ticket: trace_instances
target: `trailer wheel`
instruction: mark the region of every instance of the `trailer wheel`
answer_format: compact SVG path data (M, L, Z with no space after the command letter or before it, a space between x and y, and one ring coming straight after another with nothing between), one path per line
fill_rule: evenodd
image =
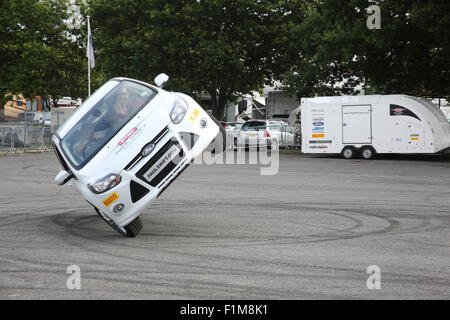
M346 147L342 150L342 154L343 158L348 159L352 159L355 155L355 151L354 147Z
M375 150L371 147L363 147L361 154L363 159L372 159L375 155Z

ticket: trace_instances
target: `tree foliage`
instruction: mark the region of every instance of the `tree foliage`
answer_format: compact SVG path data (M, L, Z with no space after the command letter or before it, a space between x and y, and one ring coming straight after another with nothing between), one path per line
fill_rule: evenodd
M292 63L286 73L281 77L287 88L301 96L328 94L352 93L353 89L360 81L365 83L367 92L375 93L404 93L416 95L429 94L437 96L448 95L450 90L449 72L450 68L450 31L450 20L448 14L450 10L450 2L443 0L437 1L407 0L403 1L389 0L377 1L355 0L326 0L311 2L306 12L307 18L293 27L292 41L297 48L293 50L297 55L290 55L288 60ZM381 10L381 29L368 30L366 23L369 15L366 11L367 6L377 4Z
M63 95L82 97L87 95L85 70L83 42L85 37L80 29L70 29L67 23L69 2L61 0L14 0L12 1L1 1L0 6L0 71L1 96L7 93L15 94L20 93L27 97L31 97L35 95L51 95L54 99Z
M301 96L337 94L352 94L356 85L363 81L366 92L448 95L450 90L450 1L441 0L222 0L75 0L81 9L82 28L72 28L67 24L69 0L13 0L0 2L0 95L22 93L27 96L41 95L86 97L87 91L87 63L85 55L86 32L85 17L90 13L97 67L92 71L94 88L110 78L117 76L131 77L151 82L158 73L165 72L171 76L167 89L182 91L193 95L206 92L211 96L213 113L219 118L223 117L225 104L239 95L257 90L274 79L282 81L284 87ZM365 9L373 3L381 8L381 30L369 30L366 25L368 14Z
M232 100L235 93L248 93L264 85L265 81L270 80L276 67L274 63L278 54L277 48L284 34L282 21L288 14L284 1L222 0L197 1L185 0L176 1L154 0L132 1L128 0L90 0L90 6L96 42L99 46L99 57L102 61L102 68L107 76L126 76L152 81L154 76L161 72L170 74L169 88L190 92L208 92L212 98L213 114L219 118L223 117L225 102Z

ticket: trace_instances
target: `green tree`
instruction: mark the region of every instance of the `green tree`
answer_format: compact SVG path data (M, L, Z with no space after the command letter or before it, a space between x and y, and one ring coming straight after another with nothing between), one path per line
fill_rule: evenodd
M295 92L301 97L318 94L345 94L352 93L356 85L361 81L365 83L367 93L404 93L416 95L429 94L440 96L449 94L450 48L449 34L450 20L447 13L450 9L450 2L442 0L438 1L407 0L403 1L389 0L377 1L355 0L325 0L311 2L306 11L306 18L294 26L291 34L297 56L287 54L287 59L291 64L288 71L281 78L286 87ZM368 30L366 23L369 15L366 11L367 7L374 4L381 8L381 29ZM336 87L337 82L342 85Z
M366 38L364 52L366 58L361 60L361 68L366 75L369 81L381 93L396 93L401 92L416 95L429 94L439 96L450 94L450 31L450 19L448 15L450 8L450 2L443 0L434 1L412 0L402 2L390 0L379 3L382 16L382 29L373 31L371 37Z
M223 119L225 104L239 94L248 93L262 86L272 78L278 57L277 47L282 45L286 30L282 20L287 18L292 12L283 5L284 1L222 0L197 1L185 0L174 1L156 0L132 1L128 0L90 0L90 6L95 39L98 48L99 63L105 75L134 77L149 82L160 72L167 72L171 77L168 88L189 93L208 92L212 99L213 114L219 119Z
M82 92L81 88L86 87L86 79L85 72L82 68L84 55L83 42L84 35L82 30L70 29L67 23L69 2L65 0L14 0L12 1L1 1L0 6L0 69L1 96L7 93L15 94L20 93L26 97L51 95L55 99L62 95L83 96L87 95L87 89Z

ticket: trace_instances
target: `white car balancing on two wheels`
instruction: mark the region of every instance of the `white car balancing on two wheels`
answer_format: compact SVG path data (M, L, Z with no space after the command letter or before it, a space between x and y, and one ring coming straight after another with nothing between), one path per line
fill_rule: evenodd
M165 91L161 88L168 81L168 75L162 74L154 79L158 87L133 79L115 78L107 82L82 104L51 138L61 169L54 181L59 185L69 184L79 192L95 209L104 220L123 236L135 237L142 230L142 222L139 217L143 210L165 190L181 173L198 156L217 138L222 142L225 150L225 134L223 129L214 118L209 115L190 97L185 94ZM125 118L114 118L114 106L118 99L125 101L129 108L129 112Z
M443 151L450 147L450 125L442 112L435 106L426 100L404 95L369 95L365 96L348 96L305 98L301 100L302 153L316 153L341 154L345 158L352 158L359 154L366 159L372 158L377 154L400 153L435 153Z

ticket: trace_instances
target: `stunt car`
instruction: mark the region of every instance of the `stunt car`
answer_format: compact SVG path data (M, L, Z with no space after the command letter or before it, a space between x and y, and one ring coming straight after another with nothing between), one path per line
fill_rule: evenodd
M55 179L55 183L60 186L67 183L77 190L94 208L101 218L122 235L132 237L138 235L143 226L139 216L148 205L153 201L187 168L194 158L206 151L225 150L225 131L215 118L211 116L188 95L176 92L169 92L162 89L169 77L163 73L154 79L157 87L141 81L127 78L114 78L104 84L79 107L70 118L65 121L52 137L52 143L61 168Z

